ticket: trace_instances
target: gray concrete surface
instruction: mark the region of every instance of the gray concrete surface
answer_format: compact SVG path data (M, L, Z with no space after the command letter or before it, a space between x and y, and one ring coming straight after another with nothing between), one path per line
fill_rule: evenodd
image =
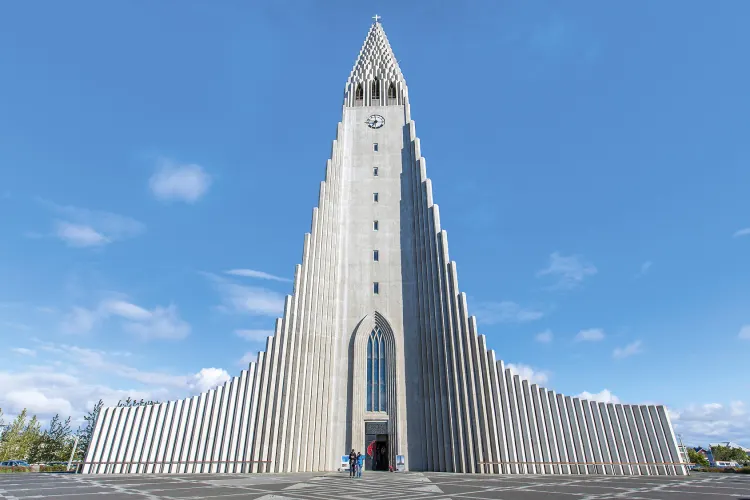
M716 500L721 499L750 500L750 476L727 474L695 474L689 477L557 476L490 476L437 473L380 473L368 472L363 479L351 479L344 473L306 474L182 475L88 475L26 474L0 475L0 500L42 499L79 500L102 498L109 500L260 499L267 500L304 499L328 500L335 499L475 499L532 500L541 499L584 500L619 499L638 500Z

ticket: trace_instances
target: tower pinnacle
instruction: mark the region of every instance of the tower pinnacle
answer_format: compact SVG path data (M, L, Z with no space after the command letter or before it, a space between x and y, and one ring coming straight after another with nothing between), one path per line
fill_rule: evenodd
M408 101L406 83L388 39L380 22L381 16L376 14L373 18L374 22L371 26L353 68L347 81L345 93L345 102L346 106L397 105L403 105Z

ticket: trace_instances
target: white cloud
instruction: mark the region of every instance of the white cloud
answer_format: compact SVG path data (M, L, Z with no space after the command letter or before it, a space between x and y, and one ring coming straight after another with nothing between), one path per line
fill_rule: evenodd
M29 331L33 329L32 327L24 323L15 322L9 321L3 321L1 324L6 327L16 330L23 331Z
M745 402L737 400L735 401L730 401L730 416L735 417L739 417L744 416L747 412L745 409Z
M270 316L275 317L280 316L283 312L284 298L281 294L263 288L249 287L233 284L227 284L222 287L224 294L224 301L230 308L236 312Z
M26 408L44 419L48 419L56 413L73 416L74 428L81 423L82 415L101 398L106 406L114 405L119 400L127 398L164 401L182 398L207 390L227 381L231 377L225 370L218 368L204 368L195 373L186 375L141 370L122 362L128 353L97 350L78 346L37 341L39 365L28 365L25 369L10 371L0 371L0 406L6 415L6 420ZM116 388L92 382L92 380L107 380L123 388Z
M212 181L210 177L199 164L177 164L168 160L162 160L156 171L149 180L149 186L155 197L163 201L183 201L189 203L194 203L206 193Z
M685 444L695 446L699 445L706 446L711 442L722 441L732 441L740 443L750 443L750 412L745 411L746 403L740 400L733 400L728 405L715 402L703 404L694 404L682 409L674 409L670 408L669 412L676 434L681 434Z
M245 353L241 359L240 358L239 364L246 367L251 363L257 361L257 353L255 352L250 351Z
M62 221L57 223L56 232L56 236L72 247L88 247L103 246L111 242L108 238L91 227L90 226L82 225Z
M48 200L38 199L39 202L54 211L62 220L56 221L55 230L52 236L56 237L73 247L100 247L110 243L134 237L142 233L146 229L143 224L132 218L104 211L97 211L71 206L59 205ZM34 232L29 232L26 236L37 237L45 236Z
M742 443L750 443L750 414L744 401L737 399L725 404L714 402L702 404L692 404L682 408L668 407L667 411L672 422L676 434L681 435L685 446L707 446L709 442L724 441L732 441ZM620 398L605 389L597 393L582 392L575 397L604 402L621 403ZM629 403L638 404L660 405L664 403L642 401Z
M642 352L642 342L639 340L633 341L635 342L630 343L623 347L619 347L614 349L613 353L613 357L621 359L632 356L641 352Z
M537 272L537 277L549 275L557 278L557 283L549 288L554 289L572 289L580 285L583 280L588 276L594 276L598 271L594 265L586 261L581 257L576 255L564 256L555 251L550 256L550 261L548 267Z
M748 324L742 326L738 334L738 338L745 340L750 340L750 324Z
M734 238L750 235L750 227L746 228L744 228L736 231L733 235Z
M265 272L248 269L234 269L232 270L225 271L225 273L230 275L246 277L277 281L286 282L291 282L292 280L287 278L279 277Z
M32 412L47 415L51 415L57 413L68 416L72 414L72 407L69 401L60 397L48 396L37 390L33 389L22 389L12 391L6 394L5 399L6 403L12 408L19 409L25 408Z
M250 329L240 329L233 331L236 335L246 340L256 342L265 342L268 337L274 335L274 330Z
M12 348L11 351L25 356L29 356L33 357L36 356L36 351L32 349L24 348L20 347L22 348Z
M550 329L540 332L535 335L535 339L537 342L544 343L548 343L552 342L553 338L553 334L551 330L548 330Z
M541 311L529 308L525 308L514 302L510 301L503 301L499 302L480 302L476 307L474 313L480 323L489 325L500 323L523 323L537 320L543 317L544 313Z
M575 338L576 341L600 341L604 339L605 335L602 329L596 328L591 329L587 329L579 331Z
M546 384L549 379L549 373L545 371L540 371L535 369L528 365L522 364L514 364L510 363L505 365L512 373L519 376L520 378L528 380L531 384Z
M616 396L606 389L604 389L598 393L592 393L585 391L579 394L575 397L592 401L607 403L620 403L620 399Z
M62 331L65 333L76 334L87 333L92 330L97 320L97 314L93 311L80 307L73 307L71 311L64 316L61 326Z
M113 314L134 321L144 321L150 319L151 313L139 306L120 300L110 300L103 302L100 306L100 311L106 314Z
M221 296L223 304L219 309L226 312L278 317L283 313L284 303L284 296L276 292L263 288L240 285L221 277L210 273L202 273L211 280Z
M636 277L641 277L646 275L649 271L652 266L653 263L651 261L647 261L643 263L642 264L639 271L636 275Z
M160 338L165 339L183 339L190 334L191 328L189 324L180 317L176 306L172 304L166 307L156 306L152 311L122 300L105 300L100 303L97 308L91 310L80 307L74 307L63 319L62 330L66 333L86 333L90 331L100 322L115 317L123 320L123 329L144 339Z
M144 339L152 339L156 338L167 339L182 339L188 336L191 331L190 325L179 317L176 305L171 305L165 308L158 306L149 312L149 317L144 321L135 321L124 324L124 329L139 336Z
M214 368L203 368L190 379L189 386L197 392L204 392L214 388L224 383L230 379L230 375L224 369Z
M0 371L0 405L8 418L26 408L41 419L47 420L57 413L64 417L72 416L74 428L81 424L83 416L100 398L104 399L106 405L114 405L119 400L129 396L138 399L160 399L171 393L167 390L156 387L141 389L118 390L100 384L92 383L88 370L86 377L79 377L71 373L61 373L65 369L74 370L73 366L67 364L63 366L30 366L23 370L15 370L11 372Z

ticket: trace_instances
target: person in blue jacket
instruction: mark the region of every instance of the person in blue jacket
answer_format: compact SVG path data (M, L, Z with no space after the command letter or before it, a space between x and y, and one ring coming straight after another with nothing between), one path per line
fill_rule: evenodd
M357 477L361 478L365 460L365 456L362 454L358 452L357 457Z

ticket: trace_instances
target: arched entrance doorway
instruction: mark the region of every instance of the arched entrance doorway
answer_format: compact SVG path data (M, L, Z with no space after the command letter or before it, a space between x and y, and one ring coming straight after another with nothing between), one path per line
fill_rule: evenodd
M378 311L362 319L357 326L352 341L350 354L351 372L350 398L351 432L351 447L365 455L365 470L388 470L393 465L397 451L397 435L396 359L394 335L389 323Z

